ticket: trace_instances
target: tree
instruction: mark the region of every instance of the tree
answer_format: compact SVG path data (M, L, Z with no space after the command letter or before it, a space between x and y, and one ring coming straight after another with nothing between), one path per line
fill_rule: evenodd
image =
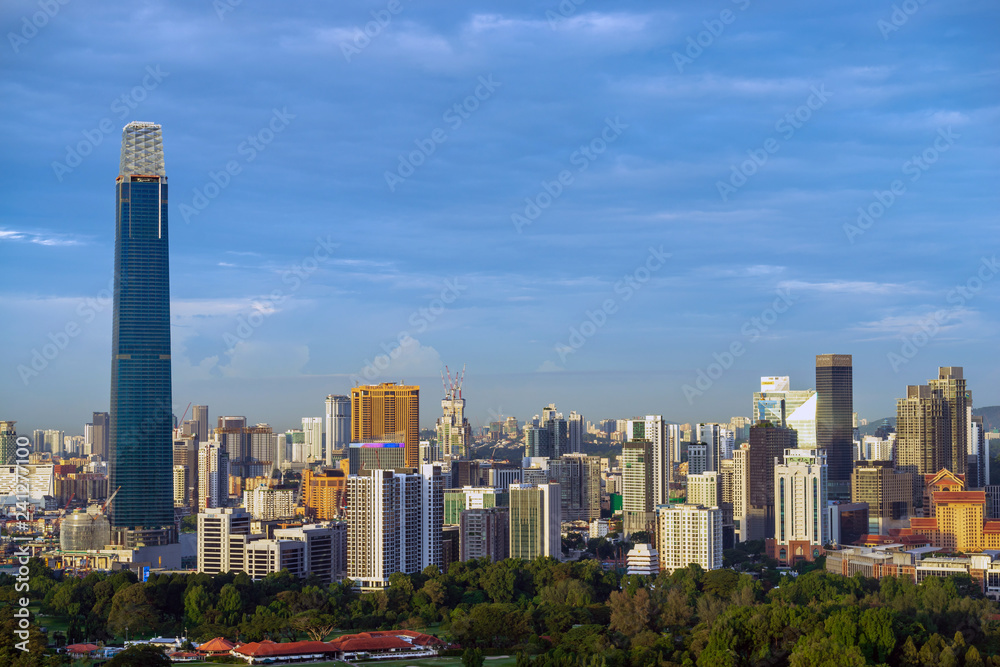
M463 651L462 658L463 667L483 667L485 659L481 650L477 648L468 648Z
M639 588L633 597L624 592L613 592L609 598L608 603L611 608L611 628L629 637L633 636L650 627L650 623L655 614L655 610L648 591L644 588Z
M160 648L148 645L133 645L115 656L109 662L105 663L105 667L171 667L172 664Z
M123 634L127 627L133 636L152 632L159 624L160 620L146 594L144 583L135 583L120 588L115 594L112 600L111 609L107 622L110 630L119 635Z
M305 632L313 641L321 641L337 627L336 618L331 615L312 611L297 615L292 620L294 627Z

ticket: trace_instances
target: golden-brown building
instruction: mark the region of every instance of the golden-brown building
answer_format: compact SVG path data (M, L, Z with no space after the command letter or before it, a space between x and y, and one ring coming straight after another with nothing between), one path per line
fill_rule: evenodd
M911 519L911 528L914 534L926 537L930 545L951 552L975 553L988 549L1000 549L1000 522L985 520L985 491L966 491L964 477L943 469L936 474L925 477L931 517Z
M342 517L346 502L347 486L347 475L343 470L331 468L324 468L322 472L316 473L308 469L303 470L302 475L303 503L309 516L320 521L333 519Z
M419 463L419 386L399 385L392 383L383 383L376 385L363 385L351 388L351 436L353 442L367 442L384 441L405 443L405 462L408 467L416 467Z

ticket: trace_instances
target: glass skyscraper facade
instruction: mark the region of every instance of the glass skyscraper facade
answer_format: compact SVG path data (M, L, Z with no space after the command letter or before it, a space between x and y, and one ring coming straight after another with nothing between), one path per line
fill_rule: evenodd
M827 450L828 478L830 486L830 499L850 499L850 479L853 462L853 382L852 355L825 354L816 356L816 448Z
M174 542L174 522L172 488L172 434L167 182L163 158L161 125L132 121L123 130L120 170L116 182L116 225L109 459L110 493L121 487L109 510L118 543L128 546Z

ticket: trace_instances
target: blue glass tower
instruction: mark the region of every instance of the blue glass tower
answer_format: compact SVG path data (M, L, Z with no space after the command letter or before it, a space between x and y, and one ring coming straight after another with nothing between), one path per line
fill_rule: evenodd
M120 488L109 510L116 542L125 546L167 544L175 541L172 484L172 435L167 184L163 158L161 125L132 121L123 130L120 170L116 182L116 228L109 464L110 494Z

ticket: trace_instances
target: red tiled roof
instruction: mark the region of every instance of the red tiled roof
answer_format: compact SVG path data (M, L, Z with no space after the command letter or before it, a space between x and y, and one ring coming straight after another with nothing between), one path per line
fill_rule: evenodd
M1000 532L1000 520L988 520L984 522L984 532Z
M939 491L934 493L934 500L935 504L939 504L951 502L971 503L984 504L986 500L985 491Z
M920 529L937 529L938 527L937 519L933 517L922 518L924 517L910 518L910 527L915 530Z
M221 637L216 637L202 644L197 649L202 652L224 652L228 653L236 645Z
M356 652L361 651L383 651L395 649L410 649L414 645L405 640L394 636L370 637L364 637L344 636L329 643L337 649L335 650Z
M70 653L87 653L91 652L100 648L100 647L94 644L87 643L85 644L75 644L66 646L66 651Z
M339 650L327 642L306 641L278 643L268 640L260 642L252 642L238 646L234 649L238 654L246 656L261 657L294 656L294 655L332 653Z

